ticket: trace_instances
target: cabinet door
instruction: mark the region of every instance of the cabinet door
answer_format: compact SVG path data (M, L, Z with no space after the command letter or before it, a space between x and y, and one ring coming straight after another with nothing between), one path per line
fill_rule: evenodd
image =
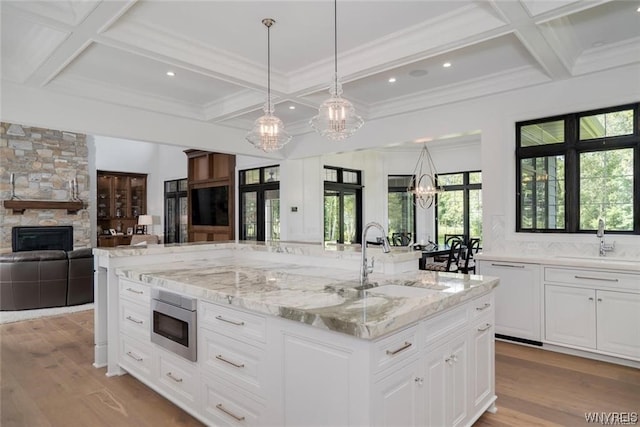
M501 262L483 261L479 264L480 274L500 277L500 284L495 290L495 333L530 340L541 341L541 298L540 267L536 265Z
M475 324L475 326L471 331L471 349L470 368L472 393L471 396L474 413L482 407L494 394L494 374L495 370L494 341L494 329L492 324L493 320L490 316L483 318Z
M425 366L424 385L426 395L425 416L425 426L454 426L462 424L465 420L467 413L468 355L467 336L463 334L427 353Z
M419 412L422 408L420 401L420 388L423 380L419 376L419 361L416 360L402 368L393 372L375 383L372 391L373 395L373 408L374 415L373 420L376 426L419 426L423 424Z
M640 295L636 294L597 290L596 294L597 300L597 341L598 349L604 351L632 357L640 360Z
M545 340L588 348L596 348L596 324L595 291L590 289L550 285L545 285Z

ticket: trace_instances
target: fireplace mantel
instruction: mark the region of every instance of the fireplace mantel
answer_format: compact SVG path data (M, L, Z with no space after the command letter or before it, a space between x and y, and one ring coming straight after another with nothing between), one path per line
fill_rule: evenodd
M7 209L12 209L14 214L23 214L26 209L66 209L70 215L84 208L84 202L80 200L74 201L57 201L35 200L18 200L14 199L12 200L3 200L3 206Z

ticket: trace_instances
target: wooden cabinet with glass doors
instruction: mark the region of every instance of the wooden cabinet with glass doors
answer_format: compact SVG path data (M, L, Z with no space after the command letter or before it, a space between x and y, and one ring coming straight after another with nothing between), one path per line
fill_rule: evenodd
M98 246L116 246L130 243L132 233L137 223L139 215L146 214L146 185L147 175L117 172L97 171L97 216Z

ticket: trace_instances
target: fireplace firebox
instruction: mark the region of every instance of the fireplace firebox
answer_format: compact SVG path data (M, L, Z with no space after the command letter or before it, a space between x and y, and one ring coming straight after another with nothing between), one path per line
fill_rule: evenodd
M48 250L52 249L69 251L73 251L73 226L21 226L12 228L12 252L40 250Z

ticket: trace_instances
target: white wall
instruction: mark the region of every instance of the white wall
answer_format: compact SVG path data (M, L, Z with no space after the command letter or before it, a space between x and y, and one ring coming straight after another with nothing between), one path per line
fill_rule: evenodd
M164 235L164 182L168 180L187 178L187 158L182 147L136 141L100 136L93 136L91 153L95 153L93 176L96 176L97 170L147 174L147 213L153 215L154 223L149 233Z

